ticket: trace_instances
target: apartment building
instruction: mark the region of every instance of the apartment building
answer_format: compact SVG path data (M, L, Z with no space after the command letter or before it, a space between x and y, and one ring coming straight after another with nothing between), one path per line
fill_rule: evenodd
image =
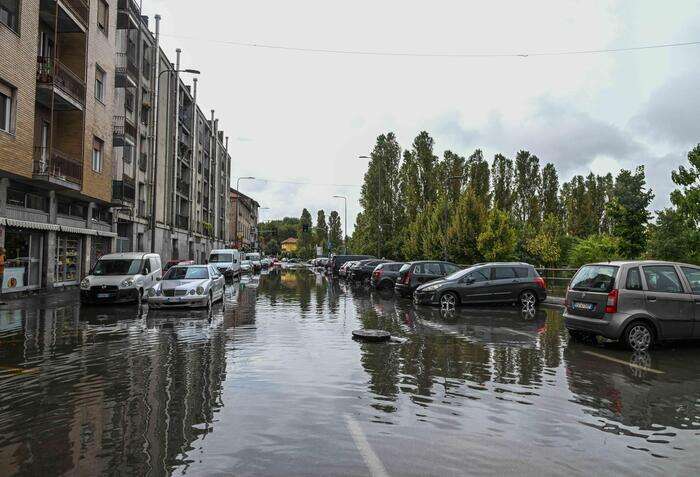
M113 180L114 202L120 205L116 212L118 237L117 249L121 251L154 251L160 254L163 260L182 259L204 260L211 249L223 247L226 242L230 157L226 141L212 110L209 119L197 103L197 78L190 85L176 72L180 70L180 49L173 64L158 45L159 17L155 18L155 34L149 30L149 19L141 15L137 4L132 0L119 0L119 18L117 37L117 78L115 99Z
M231 212L231 217L229 221L230 230L229 235L233 242L233 246L241 250L250 251L255 251L259 250L258 224L260 206L258 202L233 188L230 189Z
M5 269L1 292L11 292L76 285L99 256L113 250L115 235L111 210L113 89L109 87L115 76L115 45L117 6L113 0L3 0L0 4L0 246L6 250Z

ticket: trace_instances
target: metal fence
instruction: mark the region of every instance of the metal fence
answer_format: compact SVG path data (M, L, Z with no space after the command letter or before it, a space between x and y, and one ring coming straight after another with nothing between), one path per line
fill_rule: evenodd
M536 268L537 271L547 284L548 293L552 296L564 296L566 292L566 289L570 281L578 269L576 268Z

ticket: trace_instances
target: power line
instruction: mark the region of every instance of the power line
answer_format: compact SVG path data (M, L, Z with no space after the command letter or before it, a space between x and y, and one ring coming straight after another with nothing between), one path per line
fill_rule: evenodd
M521 58L536 57L584 55L627 52L679 47L696 46L700 45L700 41L658 44L628 47L580 50L559 50L532 52L486 53L426 53L389 51L353 50L297 47L292 46L210 39L198 37L162 34L162 36L186 40L193 40L232 46L306 53L366 56L398 57L471 59L486 58Z

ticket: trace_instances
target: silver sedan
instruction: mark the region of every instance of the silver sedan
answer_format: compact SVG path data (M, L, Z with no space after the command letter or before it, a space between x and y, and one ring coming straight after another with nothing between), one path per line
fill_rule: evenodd
M201 265L181 266L171 267L158 284L148 291L147 302L150 308L193 307L210 307L215 302L223 299L225 291L225 278L216 268L210 265Z

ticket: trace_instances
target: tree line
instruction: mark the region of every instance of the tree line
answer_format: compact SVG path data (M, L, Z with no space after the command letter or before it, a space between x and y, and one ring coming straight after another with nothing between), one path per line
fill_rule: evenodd
M447 149L440 158L435 153L434 139L426 132L421 132L414 140L410 148L403 151L393 133L379 135L374 147L362 187L360 201L362 212L357 216L355 230L350 242L351 251L399 260L444 259L464 264L486 261L521 260L541 266L577 266L589 261L643 258L662 259L700 263L700 144L687 154L688 163L669 173L676 187L670 196L671 207L652 213L649 209L655 195L647 185L643 165L631 170L622 169L617 175L577 175L562 184L554 163L544 163L530 151L521 150L512 159L498 153L489 162L479 148L466 157Z
M340 214L336 211L332 211L326 220L325 210L319 210L317 214L316 225L313 225L311 214L305 207L299 218L286 217L280 220L273 220L259 224L259 231L261 247L265 254L273 256L278 256L282 254L281 243L288 238L298 238L298 248L296 253L292 254L300 258L309 259L316 256L316 247L321 247L324 254L339 253L343 250L343 238Z

